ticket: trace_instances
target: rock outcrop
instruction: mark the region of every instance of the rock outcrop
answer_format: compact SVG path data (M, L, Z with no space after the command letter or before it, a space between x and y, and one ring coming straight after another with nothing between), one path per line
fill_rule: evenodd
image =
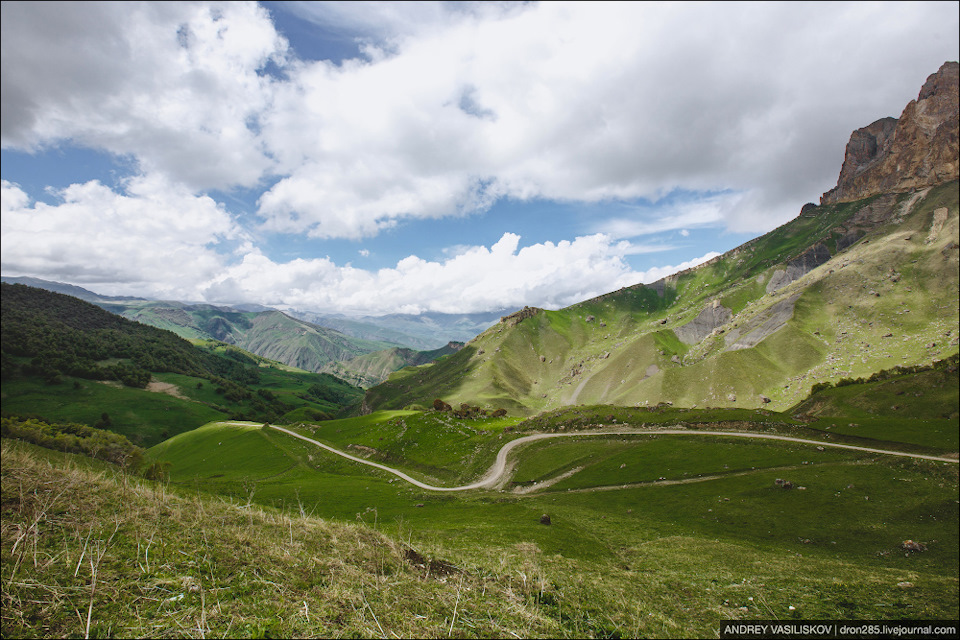
M928 77L917 98L906 106L899 119L883 118L853 133L848 143L837 186L821 196L821 204L852 201L880 193L905 192L958 179L959 160L958 129L960 125L960 63L946 61L937 72Z
M765 291L769 294L798 279L815 268L829 261L832 256L828 248L822 243L818 243L799 256L788 262L785 269L779 269L775 271L767 285Z
M732 311L720 304L719 300L714 300L713 302L705 306L698 316L691 321L673 330L677 338L686 344L695 344L700 342L708 336L717 328L723 325L732 318Z

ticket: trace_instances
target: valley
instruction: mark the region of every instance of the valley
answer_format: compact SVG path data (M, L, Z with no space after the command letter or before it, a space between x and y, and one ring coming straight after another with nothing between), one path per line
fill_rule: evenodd
M960 189L956 173L956 63L946 63L898 119L886 118L852 134L838 185L781 227L694 268L556 309L526 307L511 313L365 317L101 297L76 287L39 281L2 283L2 637L715 637L723 620L955 620L960 612Z

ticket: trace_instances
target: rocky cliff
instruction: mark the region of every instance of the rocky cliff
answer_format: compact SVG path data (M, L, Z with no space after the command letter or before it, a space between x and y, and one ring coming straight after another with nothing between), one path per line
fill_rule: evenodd
M883 118L853 133L848 143L837 186L821 196L821 204L852 201L879 193L902 192L935 185L958 178L958 146L960 66L957 62L945 62L937 72L928 77L917 98L906 106L899 119Z

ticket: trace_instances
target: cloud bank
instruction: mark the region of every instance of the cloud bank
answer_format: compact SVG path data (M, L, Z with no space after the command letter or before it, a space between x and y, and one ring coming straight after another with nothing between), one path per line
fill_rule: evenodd
M339 31L359 39L361 56L340 62L298 59L267 9L254 3L2 3L2 108L0 134L4 148L42 153L65 142L132 158L140 172L116 187L90 182L57 187L60 205L34 204L18 185L3 184L3 269L41 276L72 274L120 288L124 284L232 301L274 298L301 306L369 309L364 297L381 301L380 310L519 304L560 305L643 278L625 263L630 239L660 231L709 226L732 231L763 232L783 222L836 181L848 133L880 117L898 114L928 74L958 50L958 12L955 3L463 3L294 3L288 8L331 33ZM596 222L595 234L525 247L509 232L491 247L474 247L442 263L411 257L384 271L367 272L315 258L275 264L251 239L263 234L330 239L371 237L400 224L481 213L502 198L573 203L638 202L631 216ZM236 217L207 197L210 189L259 191L255 221L245 236ZM676 192L700 198L682 209L651 207ZM432 292L419 284L433 277Z

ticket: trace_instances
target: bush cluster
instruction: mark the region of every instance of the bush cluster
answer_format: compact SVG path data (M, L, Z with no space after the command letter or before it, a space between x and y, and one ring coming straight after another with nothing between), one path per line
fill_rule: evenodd
M136 470L143 461L143 449L134 445L123 435L75 423L50 423L34 418L22 419L18 417L1 417L0 422L0 433L4 437L15 438L40 446L65 452L85 455L112 463L131 470Z
M507 415L506 410L501 408L491 412L478 406L473 406L466 403L461 403L458 409L454 409L451 405L439 398L434 400L432 405L435 411L442 412L450 412L454 416L461 419L485 417L489 416L496 417L503 417Z
M960 361L960 354L955 354L945 359L936 361L929 365L897 366L891 369L887 369L876 372L867 378L843 378L834 383L827 381L818 383L812 386L810 392L811 396L819 392L832 388L839 388L852 385L885 381L897 378L905 375L931 371L940 371L955 372Z

